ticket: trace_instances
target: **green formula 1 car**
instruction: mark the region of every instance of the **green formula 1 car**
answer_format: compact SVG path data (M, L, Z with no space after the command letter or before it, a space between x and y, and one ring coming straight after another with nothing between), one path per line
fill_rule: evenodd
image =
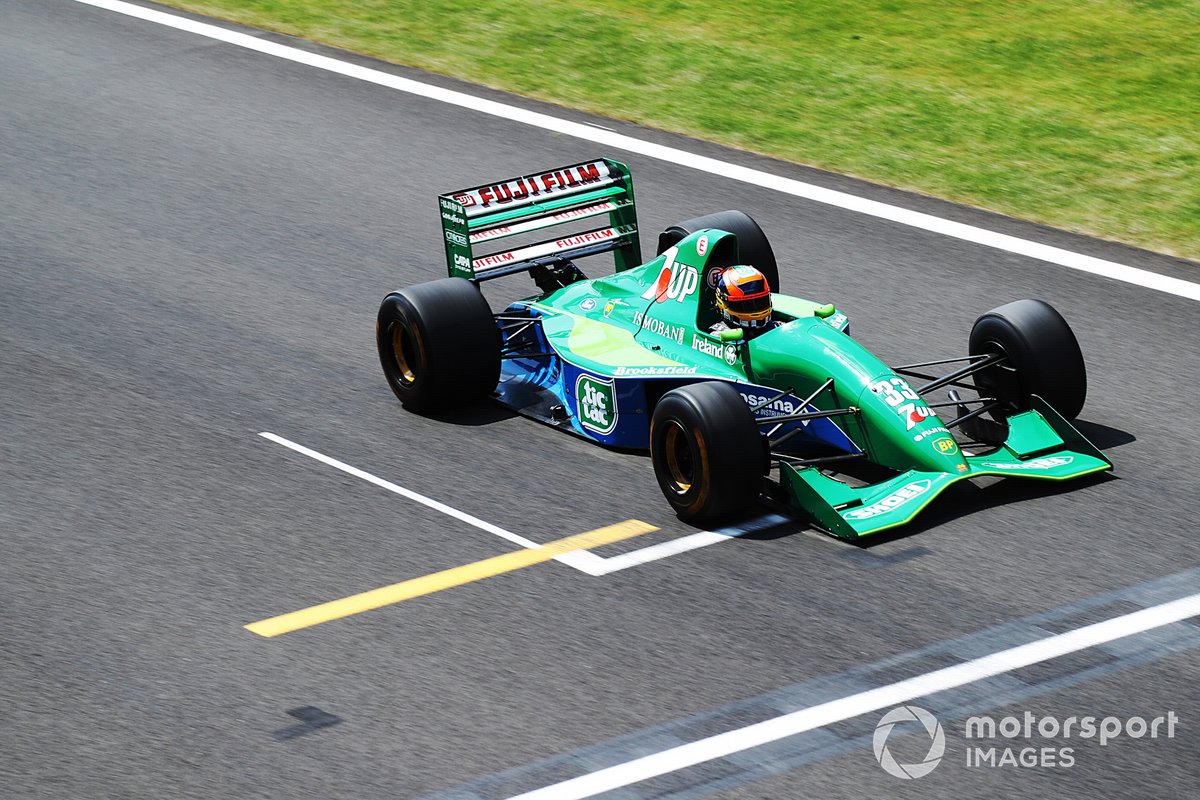
M439 202L450 277L397 291L385 297L378 315L377 342L383 370L392 389L408 409L425 413L492 397L517 412L612 447L649 449L660 489L681 518L701 525L745 513L765 491L806 519L841 538L853 539L905 524L949 485L965 479L997 475L1059 481L1112 469L1112 463L1070 424L1085 403L1086 373L1079 345L1063 317L1043 301L1019 299L981 315L969 335L967 355L890 368L849 335L849 320L832 305L780 294L776 259L761 228L744 212L726 211L678 223L660 234L655 258L642 264L631 176L623 163L598 159L441 195ZM721 271L735 264L754 265L772 286L774 327L754 337L719 325L714 289ZM480 282L524 272L532 277L540 291L494 314L479 288ZM575 261L601 253L614 253L616 274L587 279ZM547 240L544 230L576 228ZM499 250L491 243L518 241Z

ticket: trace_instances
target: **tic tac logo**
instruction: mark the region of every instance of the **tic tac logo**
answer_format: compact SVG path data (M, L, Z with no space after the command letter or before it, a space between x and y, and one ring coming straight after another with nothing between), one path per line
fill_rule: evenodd
M610 434L616 427L618 416L615 400L614 382L581 373L576 383L576 394L579 419L583 427L600 434Z
M656 279L641 296L643 299L652 300L658 303L671 299L681 302L696 291L699 284L699 274L696 268L675 262L679 248L673 247L664 252L666 259Z

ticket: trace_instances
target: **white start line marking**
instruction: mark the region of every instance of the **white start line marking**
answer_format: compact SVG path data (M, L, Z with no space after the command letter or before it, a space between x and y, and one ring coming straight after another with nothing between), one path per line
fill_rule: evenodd
M747 533L772 527L788 521L786 517L772 514L755 519L743 524L714 531L703 531L666 542L608 558L602 557L585 550L571 552L556 556L554 560L593 576L600 576L735 538ZM492 534L525 548L535 549L541 547L538 543L467 513L270 432L260 432L259 436L308 457Z
M244 33L117 0L75 0L89 5L381 86L566 135L798 197L1081 271L1193 300L1200 300L1199 284L1040 243L798 181L783 176L690 153L680 149L652 143L586 123L571 122L549 115L443 88L258 38Z

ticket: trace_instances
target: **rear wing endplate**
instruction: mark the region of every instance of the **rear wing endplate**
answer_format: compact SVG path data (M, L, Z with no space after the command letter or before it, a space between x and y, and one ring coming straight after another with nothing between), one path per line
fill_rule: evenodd
M613 251L618 272L642 264L631 175L626 165L607 159L597 159L439 195L439 204L450 276L479 281L524 271L545 258L567 259ZM607 225L514 248L496 250L489 245L509 237L588 218L600 218Z

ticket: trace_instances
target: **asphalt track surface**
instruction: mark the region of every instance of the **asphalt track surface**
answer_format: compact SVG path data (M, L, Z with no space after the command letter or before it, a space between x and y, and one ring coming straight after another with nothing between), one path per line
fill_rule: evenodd
M740 184L392 91L63 0L27 3L0 1L0 531L5 539L0 567L0 795L7 797L501 798L604 765L581 758L556 779L521 768L690 720L707 736L763 718L712 713L786 688L851 678L865 665L892 663L891 681L946 666L938 648L972 640L984 653L1005 649L1004 626L1052 610L1073 626L1138 607L1123 595L1087 619L1074 613L1108 592L1133 592L1165 577L1176 597L1196 592L1198 312L1194 302ZM259 437L269 431L540 543L638 518L661 530L595 551L602 558L696 533L667 512L644 456L610 452L491 407L437 419L406 414L383 383L373 344L374 313L384 292L443 274L435 197L439 192L597 155L627 160L634 171L643 231L721 208L743 208L762 224L780 257L784 291L839 303L860 338L889 362L961 353L974 316L1016 296L1042 296L1070 319L1088 358L1092 389L1079 426L1117 462L1116 475L1050 489L1012 481L950 493L901 535L859 549L791 524L599 577L549 562L267 640L242 627L266 617L513 551L514 544ZM1139 658L1087 649L1021 675L1024 694L981 688L967 706L988 714L1179 716L1175 738L1076 742L1074 767L966 767L961 718L947 717L947 758L927 777L903 782L882 771L869 746L877 712L828 731L840 748L786 769L780 751L742 753L745 779L696 774L610 793L610 797L1195 797L1200 790L1200 663L1190 622L1129 639ZM633 135L1169 275L1196 278L1195 265L522 100L345 55L374 67L615 128ZM918 761L928 742L912 735L891 742ZM524 288L511 283L487 290L495 305Z

